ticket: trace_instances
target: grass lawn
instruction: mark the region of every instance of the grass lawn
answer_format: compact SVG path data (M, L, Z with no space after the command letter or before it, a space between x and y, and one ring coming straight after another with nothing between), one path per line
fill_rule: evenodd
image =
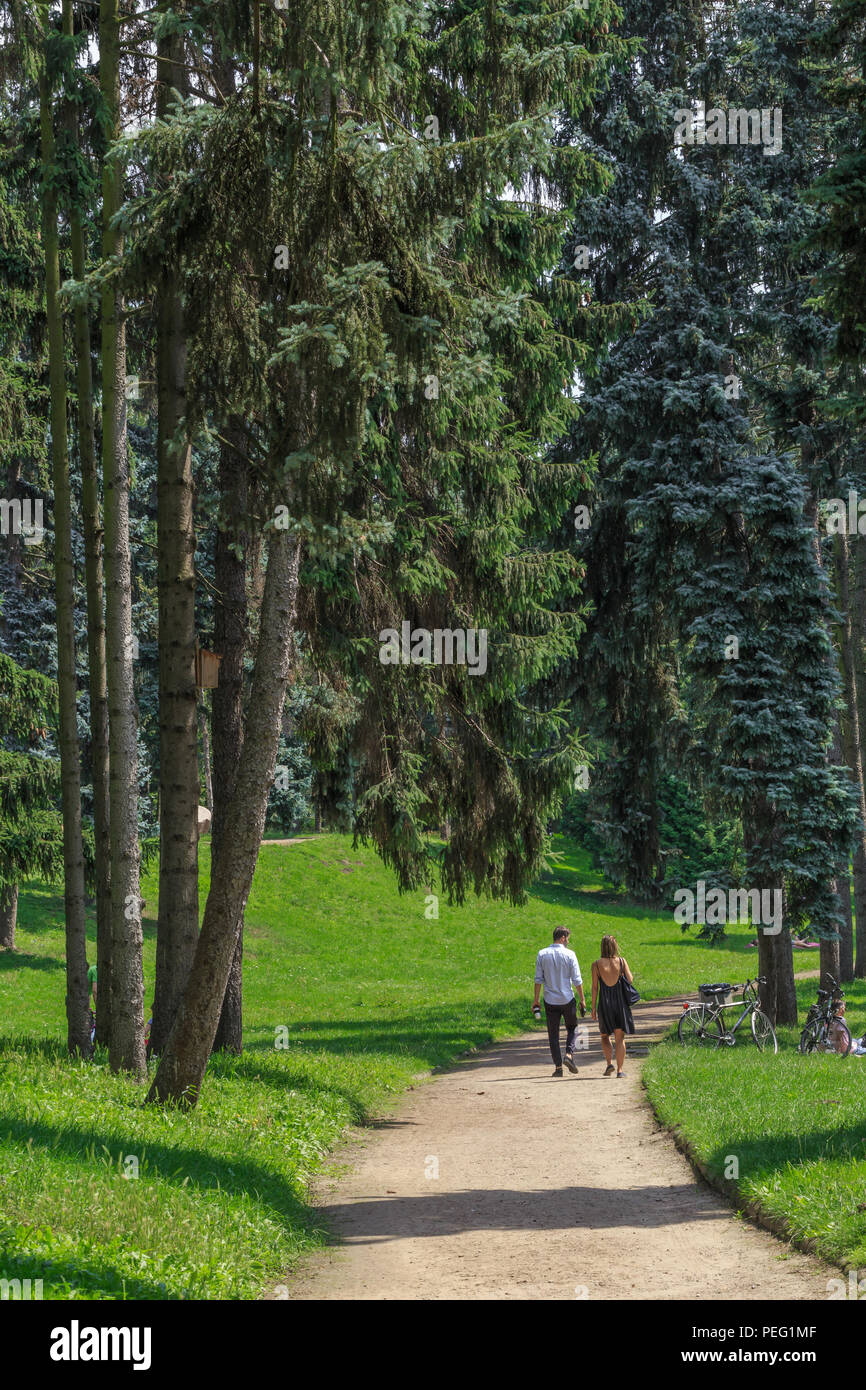
M712 1174L734 1179L743 1202L757 1201L767 1214L783 1221L796 1238L815 1240L818 1252L836 1262L863 1270L866 1265L866 1058L812 1055L804 1058L795 1051L799 1034L793 1030L779 1030L779 1055L759 1054L749 1039L721 1052L681 1046L674 1038L655 1047L643 1068L643 1079L659 1119L668 1126L677 1127ZM866 981L845 985L849 1024L856 1036L866 1030ZM801 1021L815 996L816 981L799 981L798 996Z
M245 919L245 1051L241 1057L213 1061L195 1113L161 1112L143 1105L144 1089L111 1075L102 1054L92 1063L72 1063L64 1055L63 903L58 891L30 883L20 893L18 951L0 956L0 1277L43 1278L46 1298L251 1298L327 1237L305 1199L308 1181L345 1128L378 1111L417 1077L468 1049L532 1027L530 1011L534 954L565 921L587 979L603 933L615 933L646 999L693 988L704 979L744 980L758 966L749 928L734 928L723 950L684 936L671 918L636 907L593 874L585 854L560 841L561 856L520 909L478 900L452 909L441 899L438 920L425 919L425 893L401 896L373 851L353 848L350 837L328 835L289 846L264 845ZM155 865L144 884L146 1004L152 1000L157 882ZM202 906L207 886L208 842L201 842ZM830 1077L834 1059L815 1059Z

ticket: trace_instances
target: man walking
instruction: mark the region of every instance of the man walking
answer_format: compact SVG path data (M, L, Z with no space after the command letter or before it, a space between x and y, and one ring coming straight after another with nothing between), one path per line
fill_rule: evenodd
M585 1017L586 1007L579 965L575 953L567 947L571 931L565 927L557 927L553 933L553 944L538 952L535 972L534 1010L538 1016L539 998L542 984L544 989L544 1001L550 1050L555 1066L553 1077L563 1077L563 1058L560 1045L560 1017L564 1020L567 1031L564 1065L573 1073L578 1072L573 1055L577 1029L577 1005L572 987L577 986L580 1002L581 1017Z

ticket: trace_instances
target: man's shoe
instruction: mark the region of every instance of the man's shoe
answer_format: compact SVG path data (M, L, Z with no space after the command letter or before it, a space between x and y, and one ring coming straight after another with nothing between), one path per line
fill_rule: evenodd
M577 1074L577 1068L571 1053L567 1052L564 1055L564 1063L571 1073Z
M558 1067L553 1071L552 1076L555 1077L563 1077L563 1071L562 1067Z

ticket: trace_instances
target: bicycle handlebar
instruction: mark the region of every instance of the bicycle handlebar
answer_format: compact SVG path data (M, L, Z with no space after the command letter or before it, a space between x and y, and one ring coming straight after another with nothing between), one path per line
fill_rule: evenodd
M832 996L844 997L844 992L841 987L829 973L826 977L832 988L827 990L818 989L817 994L819 998L829 998Z

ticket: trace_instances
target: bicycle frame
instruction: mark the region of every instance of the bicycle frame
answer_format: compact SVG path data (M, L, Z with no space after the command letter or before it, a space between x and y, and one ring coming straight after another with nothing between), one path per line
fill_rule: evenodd
M817 1001L811 1005L803 1032L811 1025L818 1025L820 1039L825 1043L829 1038L834 1024L841 1023L846 1029L853 1044L853 1035L844 1013L845 994L841 987L832 976L826 976L832 988L824 990L819 989Z
M760 1001L756 987L758 980L746 982L743 988L743 997L741 1001L728 1004L705 1003L704 1007L709 1008L711 1020L718 1020L721 1024L722 1031L717 1046L728 1041L733 1042L735 1035L745 1019L760 1010ZM728 1027L724 1014L725 1010L741 1009L739 1017L732 1027Z
M729 1028L723 1014L725 1010L736 1009L740 1007L739 1003L711 1006L714 1016L721 1021L723 1032L723 1038L733 1038L743 1021L755 1011L756 1005L754 1001L748 1000L745 1004L740 1015L733 1027Z

